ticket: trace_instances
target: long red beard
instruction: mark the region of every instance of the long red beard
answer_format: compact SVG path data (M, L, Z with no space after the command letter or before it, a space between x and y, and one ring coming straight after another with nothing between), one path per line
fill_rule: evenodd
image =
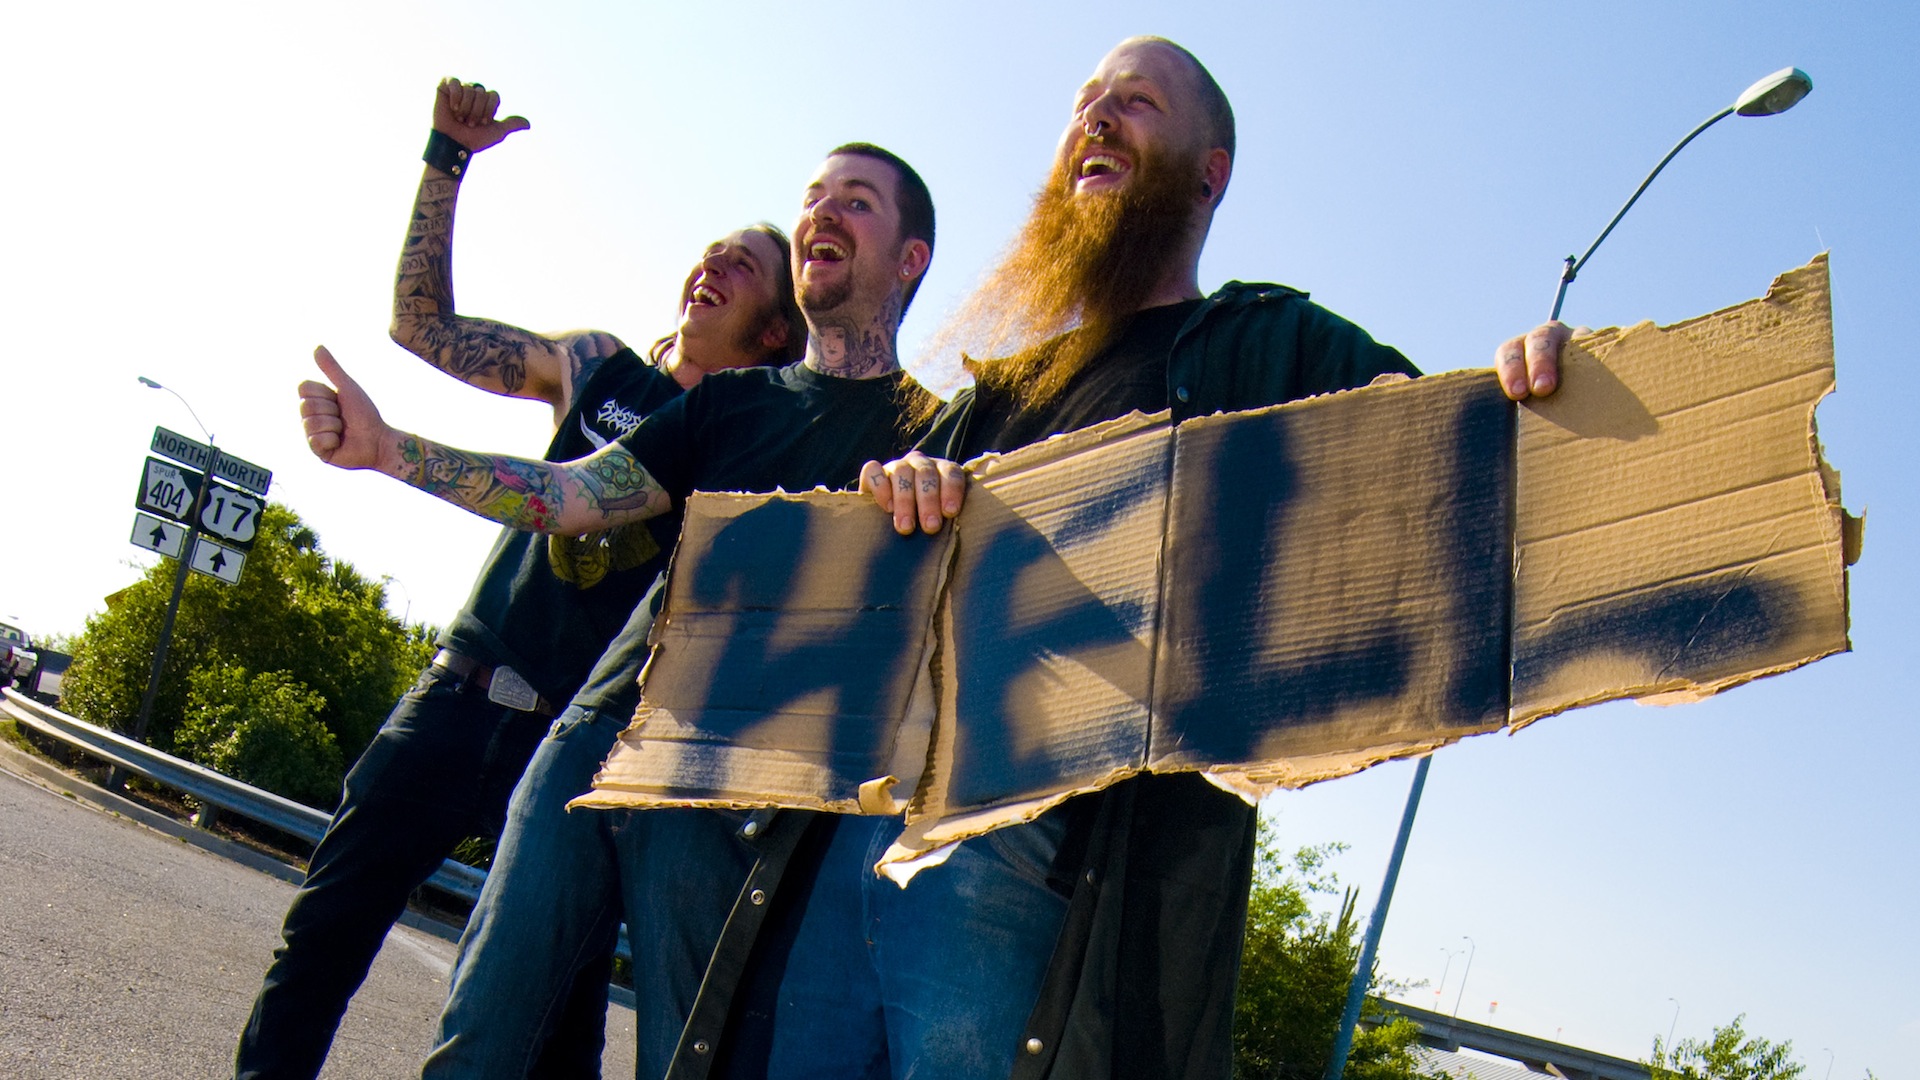
M1111 345L1159 284L1184 241L1194 212L1198 178L1166 154L1134 155L1136 173L1121 191L1076 198L1073 191L1074 174L1087 146L1103 140L1085 139L1055 166L1034 202L1032 213L1004 258L984 279L933 341L941 352L958 348L979 383L1014 394L1024 409L1048 405L1091 360Z

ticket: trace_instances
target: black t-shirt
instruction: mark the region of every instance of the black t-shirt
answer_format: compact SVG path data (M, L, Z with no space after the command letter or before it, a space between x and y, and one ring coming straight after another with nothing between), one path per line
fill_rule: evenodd
M823 375L798 362L785 367L726 370L707 376L693 390L656 413L619 440L680 505L694 490L762 492L849 487L858 482L858 469L868 460L888 460L912 445L899 420L907 395L923 392L902 372L871 379L849 379Z
M678 514L581 538L552 537L509 529L501 532L465 606L441 635L438 644L489 664L512 666L552 702L567 702L624 623L652 580L663 568L679 527ZM558 462L582 457L635 428L643 418L680 397L681 387L669 376L625 348L602 362L579 388L544 457Z
M976 386L970 426L956 459L965 460L983 453L1009 450L1137 411L1150 413L1168 408L1167 363L1179 330L1204 301L1197 299L1142 310L1135 315L1117 340L1083 366L1049 407L1024 412L1010 396Z
M639 696L638 677L649 655L649 640L653 623L664 603L665 574L656 578L652 586L635 607L624 627L615 635L570 703L620 717L629 717L637 707Z
M692 391L650 417L621 442L680 505L692 491L799 492L819 487L840 488L856 485L860 467L868 460L891 460L910 448L924 429L904 430L899 422L910 396L924 392L903 373L863 381L827 376L797 363L781 369L758 368L722 371L705 377ZM637 676L647 657L647 641L662 598L657 592L641 603L609 647L572 703L612 712L631 712L638 700Z

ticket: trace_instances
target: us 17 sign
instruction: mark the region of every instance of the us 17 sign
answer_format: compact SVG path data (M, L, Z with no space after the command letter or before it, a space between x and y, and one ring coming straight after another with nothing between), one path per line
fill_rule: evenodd
M203 530L243 550L250 548L255 538L262 505L259 499L234 487L213 480L200 513L200 525Z

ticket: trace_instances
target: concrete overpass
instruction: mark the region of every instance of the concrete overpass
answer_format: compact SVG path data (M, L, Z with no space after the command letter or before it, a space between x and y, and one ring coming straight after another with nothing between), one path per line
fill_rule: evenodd
M1650 1072L1644 1064L1494 1027L1386 999L1374 999L1389 1014L1407 1018L1419 1027L1419 1044L1447 1055L1466 1049L1516 1061L1529 1072L1572 1080L1649 1080ZM1434 1063L1444 1067L1447 1063L1442 1057Z

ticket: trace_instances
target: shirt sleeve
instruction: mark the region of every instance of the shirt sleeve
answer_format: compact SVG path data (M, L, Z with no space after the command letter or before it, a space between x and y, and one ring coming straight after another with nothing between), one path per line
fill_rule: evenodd
M705 414L706 396L701 393L703 386L697 386L658 409L618 441L669 495L678 508L692 492L692 463L700 460L696 444L703 426L698 419Z
M1316 394L1361 387L1383 374L1418 376L1422 373L1397 349L1378 343L1364 329L1316 305L1302 304L1303 314L1299 354L1303 359L1307 393Z

